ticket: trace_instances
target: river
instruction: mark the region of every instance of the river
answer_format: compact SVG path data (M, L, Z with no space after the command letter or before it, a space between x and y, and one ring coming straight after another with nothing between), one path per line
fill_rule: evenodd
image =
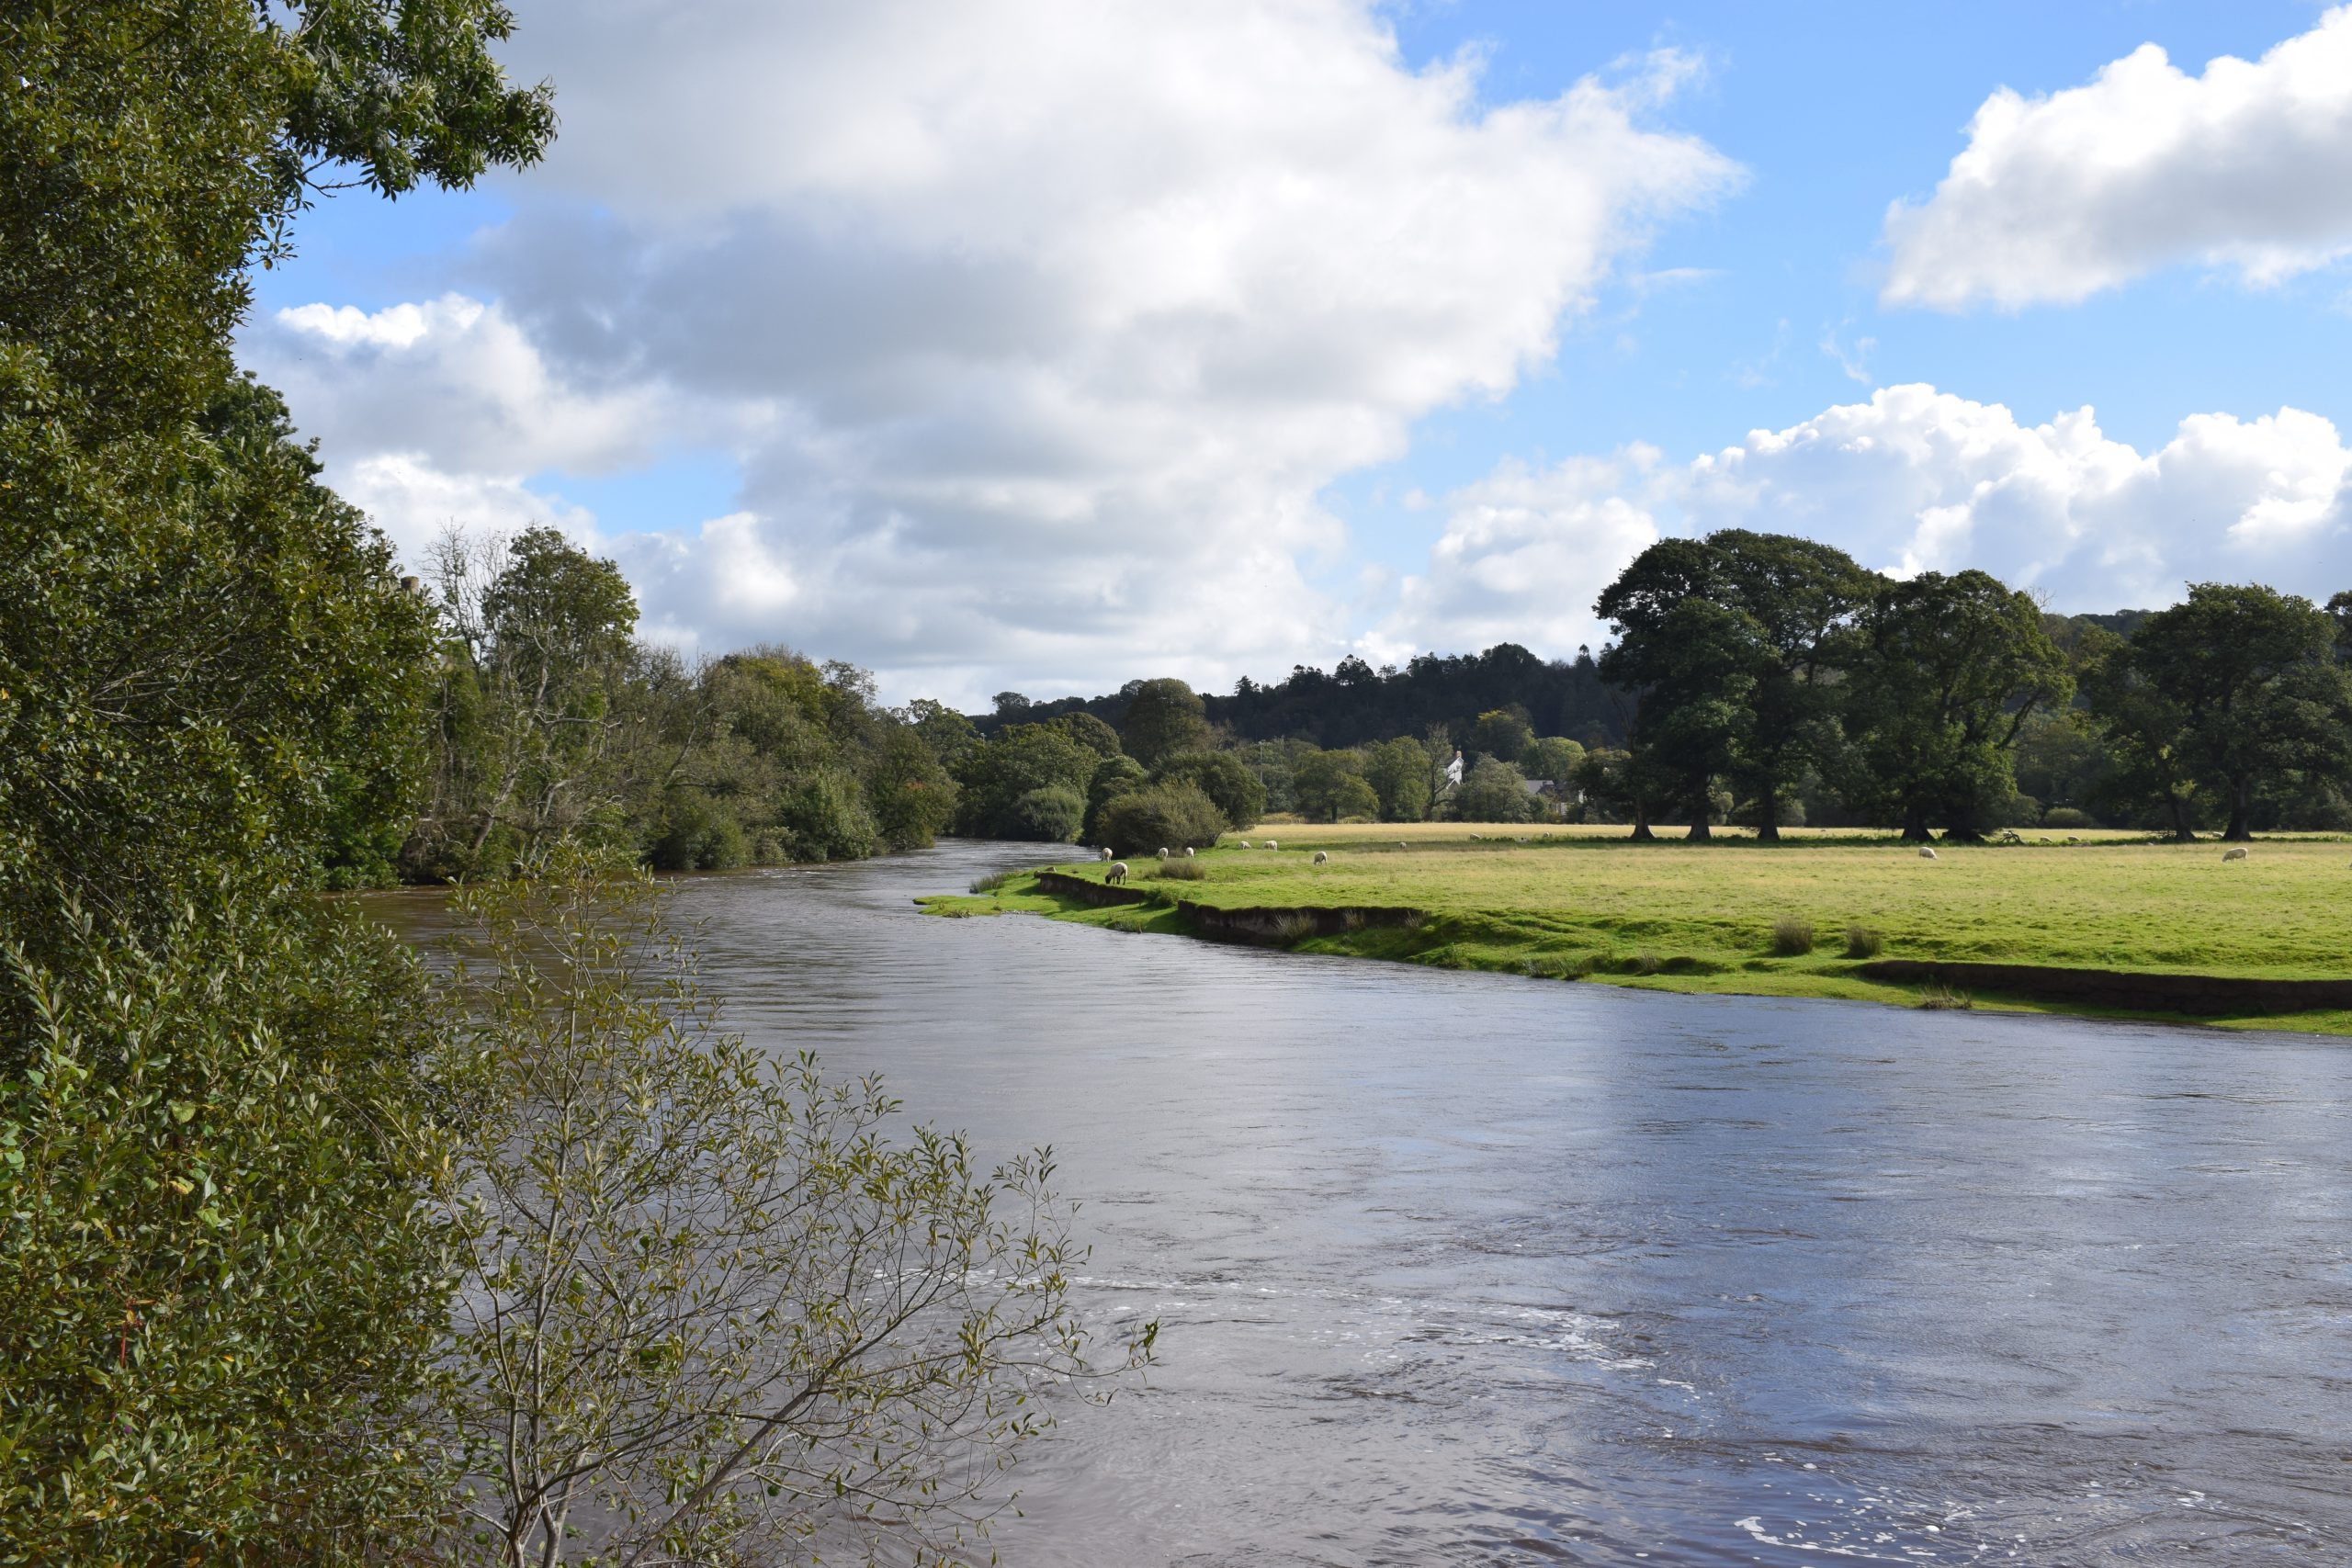
M1146 1393L1073 1411L1020 1467L1022 1516L999 1522L994 1543L1009 1565L1607 1564L2352 1562L2352 1042L1806 1001L1690 997L1279 953L1013 918L939 920L910 900L1041 856L1035 846L955 844L864 864L686 879L678 892L733 1026L781 1051L813 1046L837 1073L883 1072L913 1116L965 1130L991 1158L1050 1142L1092 1248L1080 1298L1102 1319L1159 1317L1163 1361Z

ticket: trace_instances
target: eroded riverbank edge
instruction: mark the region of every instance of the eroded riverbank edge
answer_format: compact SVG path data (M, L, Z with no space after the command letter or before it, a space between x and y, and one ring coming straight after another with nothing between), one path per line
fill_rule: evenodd
M1510 911L1467 917L1394 905L1223 906L1186 897L1173 888L1112 886L1065 871L1044 868L1012 874L985 891L917 898L924 912L948 918L1022 913L1132 933L1174 935L1314 953L1685 993L1840 999L1913 1008L1966 1007L2117 1020L2352 1036L2352 978L2309 980L1924 959L1755 958L1734 964L1695 955L1641 952L1611 959L1547 952L1542 937L1514 928Z

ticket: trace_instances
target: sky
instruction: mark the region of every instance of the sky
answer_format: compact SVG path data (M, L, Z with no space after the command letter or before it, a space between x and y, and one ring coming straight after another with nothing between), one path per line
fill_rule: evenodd
M516 79L554 82L562 130L544 163L460 193L332 197L301 220L294 261L260 276L240 355L285 394L336 485L414 562L436 534L554 525L622 566L639 594L644 632L700 656L770 642L870 667L888 700L1091 694L1164 674L1215 691L1359 654L1377 664L1516 641L1554 658L1605 640L1592 600L1657 538L1732 525L1811 536L1892 573L1983 568L2069 612L2167 604L2191 581L2260 581L2321 599L2352 584L2352 10L2285 0L1916 6L1328 0L523 1L503 59Z

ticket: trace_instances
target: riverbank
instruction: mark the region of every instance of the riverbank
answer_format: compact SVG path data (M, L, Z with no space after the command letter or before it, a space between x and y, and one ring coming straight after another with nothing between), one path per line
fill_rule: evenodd
M1198 879L1162 877L1157 861L1137 861L1125 888L1104 887L1100 862L1019 874L984 892L923 901L940 916L1024 912L1121 930L1250 941L1313 952L1676 991L1841 998L1902 1005L1968 1005L2101 1016L2195 1016L2200 1022L2352 1034L2352 919L2346 915L2352 854L2341 838L2267 839L2230 863L2221 844L2171 845L2116 833L2013 845L1938 845L1932 861L1888 838L1809 834L1775 848L1736 838L1711 844L1625 842L1623 829L1498 832L1471 826L1279 828L1279 851L1237 834L1191 862Z

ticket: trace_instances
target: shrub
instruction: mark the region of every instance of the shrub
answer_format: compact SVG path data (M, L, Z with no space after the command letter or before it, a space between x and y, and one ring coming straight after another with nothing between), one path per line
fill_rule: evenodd
M2043 815L2041 826L2059 829L2075 829L2097 828L2101 825L2098 818L2079 808L2068 807L2058 807L2051 809Z
M1811 953L1815 945L1815 928L1810 919L1798 916L1782 916L1774 921L1770 940L1770 951L1774 955L1787 957Z
M723 807L696 792L681 792L666 805L658 832L646 855L653 868L663 871L734 869L750 863L752 846L739 820Z
M1189 751L1164 758L1151 774L1152 783L1183 782L1193 784L1214 802L1230 827L1238 831L1253 827L1265 811L1266 790L1262 782L1234 753Z
M1168 783L1136 789L1114 799L1102 813L1101 829L1105 844L1116 854L1132 857L1163 847L1172 850L1212 846L1225 828L1225 818L1209 797L1189 783Z
M1096 844L1102 841L1101 813L1111 800L1142 784L1147 780L1147 770L1131 757L1120 755L1104 758L1097 766L1088 787L1086 813L1081 825L1081 843Z
M775 825L792 860L805 862L863 858L872 853L879 833L860 780L844 768L827 766L810 771L785 792Z
M1187 881L1205 881L1209 875L1207 868L1195 859L1172 857L1160 864L1157 875L1162 879Z
M1939 981L1930 980L1921 987L1917 1007L1928 1010L1969 1010L1973 1009L1973 1000L1966 993L1952 989Z
M1273 934L1275 941L1285 946L1294 945L1314 935L1316 928L1312 918L1303 913L1289 913L1280 917L1273 922Z
M1017 829L1020 837L1051 842L1073 842L1082 823L1086 811L1085 802L1076 792L1053 785L1028 791L1017 798L1012 808L1011 825Z
M1863 959L1875 957L1883 951L1883 938L1881 932L1871 928L1856 924L1847 927L1844 952L1848 958Z

